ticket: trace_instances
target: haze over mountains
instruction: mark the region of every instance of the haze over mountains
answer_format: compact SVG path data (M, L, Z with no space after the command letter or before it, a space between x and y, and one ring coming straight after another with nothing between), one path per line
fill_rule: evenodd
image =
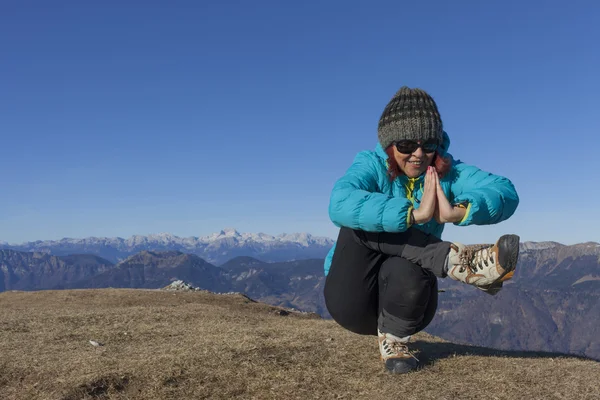
M127 239L119 238L91 237L80 239L66 238L54 241L42 240L20 244L9 244L5 242L0 242L0 248L10 249L29 252L42 252L54 255L85 254L93 254L115 263L144 250L159 251L178 251L197 255L209 262L218 265L223 263L237 256L251 256L269 262L311 258L324 258L334 242L331 238L313 236L307 233L282 234L275 236L262 233L241 233L234 229L230 228L207 236L182 238L168 233L154 234L145 236L135 235Z
M446 279L440 279L440 302L437 314L427 332L454 341L504 349L552 351L580 354L600 359L600 244L591 242L568 246L552 242L522 242L516 275L497 296L489 296L472 287ZM305 245L291 240L282 247L273 244L284 240L264 240L277 249L275 254L267 251L268 246L251 249L248 244L251 240L229 239L244 235L231 232L214 236L219 244L222 260L229 254L239 254L250 249L268 259L274 254L294 261L267 262L254 256L234 256L218 266L199 256L174 249L160 250L141 250L116 263L94 255L78 254L67 256L55 256L47 253L0 250L0 290L28 290L82 288L159 288L179 279L198 287L217 292L241 292L266 303L316 312L329 318L322 295L324 282L322 257L308 257L311 251L327 252L329 248L307 234ZM282 250L285 246L293 248L289 256ZM57 247L46 244L45 250L57 251ZM82 254L86 248L74 246L75 251ZM147 239L145 246L152 249L152 241ZM305 254L300 249L309 249Z

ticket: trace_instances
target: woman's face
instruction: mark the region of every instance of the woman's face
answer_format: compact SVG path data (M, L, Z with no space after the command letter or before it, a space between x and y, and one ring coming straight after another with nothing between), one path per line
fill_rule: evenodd
M399 167L408 178L415 178L424 173L431 164L435 154L435 150L428 153L424 151L423 147L419 147L415 150L407 154L404 154L411 149L411 144L413 148L415 141L403 141L397 145L393 145L394 157ZM402 152L398 151L398 146L404 151ZM425 146L428 151L432 149ZM423 143L418 140L419 145Z

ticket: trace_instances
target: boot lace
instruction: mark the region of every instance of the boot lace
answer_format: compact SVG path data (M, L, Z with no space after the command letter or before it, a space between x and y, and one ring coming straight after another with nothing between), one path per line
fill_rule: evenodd
M415 356L413 352L410 351L407 345L401 342L392 341L390 340L386 340L386 342L387 346L391 349L394 354L406 354L410 356L416 360L417 361L419 361L417 357Z
M477 273L478 268L483 270L485 264L486 268L491 263L495 263L494 254L491 250L494 244L480 244L478 245L469 245L464 248L460 255L461 267L459 272L464 272L465 268L469 268L473 273Z

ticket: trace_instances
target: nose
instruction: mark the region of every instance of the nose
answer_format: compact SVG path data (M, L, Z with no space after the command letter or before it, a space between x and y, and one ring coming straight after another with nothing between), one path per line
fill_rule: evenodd
M424 153L422 147L418 147L412 154L414 156L420 158L424 156Z

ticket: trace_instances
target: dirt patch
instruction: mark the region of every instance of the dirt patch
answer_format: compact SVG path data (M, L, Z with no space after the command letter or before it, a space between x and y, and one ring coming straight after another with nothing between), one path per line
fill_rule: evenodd
M82 384L62 398L62 400L67 400L96 399L109 399L110 397L125 391L129 384L131 379L129 376L121 376L114 374L110 374L95 379L88 383Z

